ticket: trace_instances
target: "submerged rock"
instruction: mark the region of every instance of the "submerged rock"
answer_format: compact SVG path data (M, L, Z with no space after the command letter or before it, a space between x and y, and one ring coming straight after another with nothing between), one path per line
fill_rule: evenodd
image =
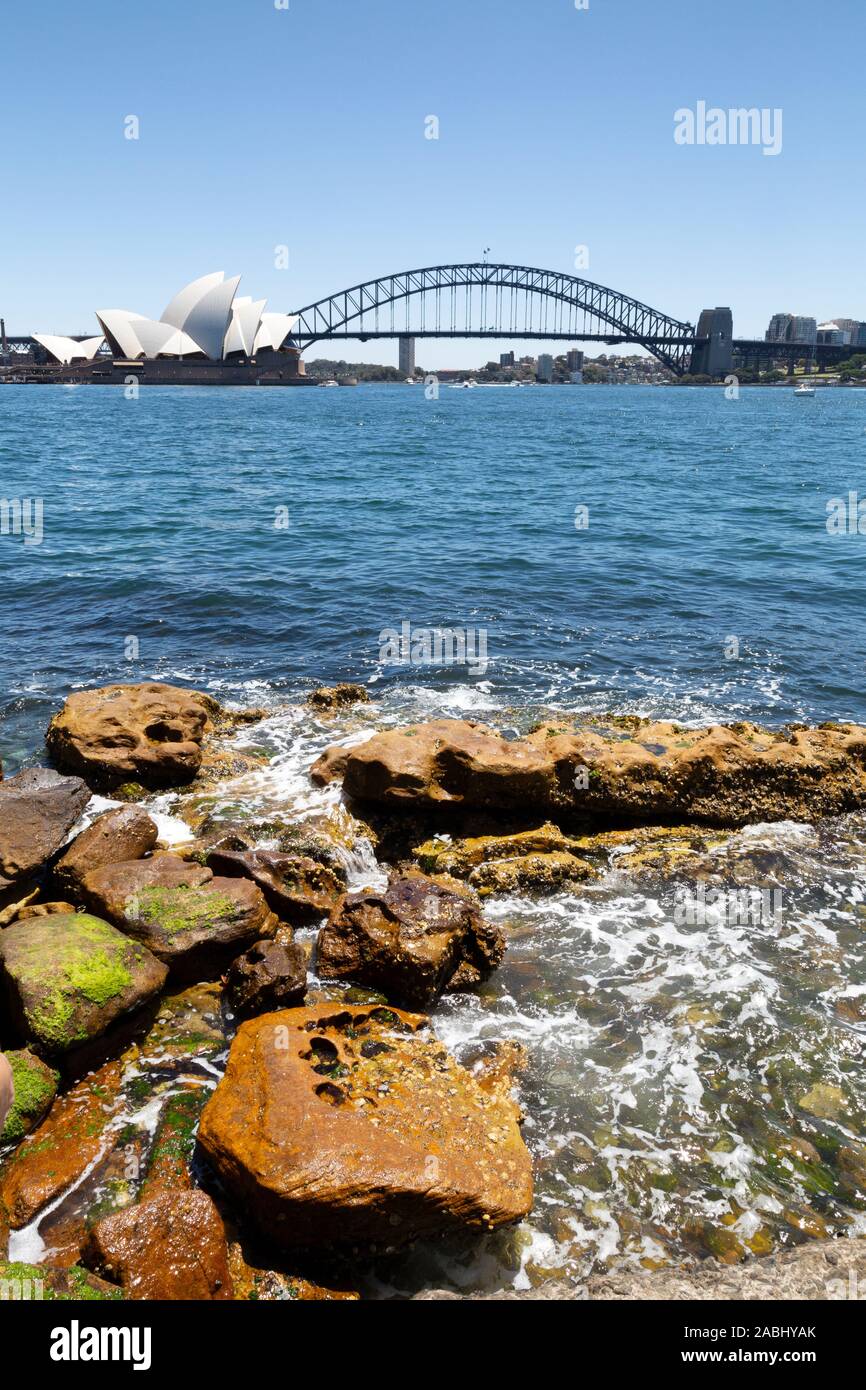
M0 1145L17 1144L40 1123L50 1108L57 1094L59 1074L29 1050L14 1050L5 1054L12 1072L14 1091L13 1102L0 1133Z
M50 723L45 739L52 757L59 767L79 774L93 787L110 789L123 784L141 785L152 790L190 782L201 771L210 735L262 716L263 711L228 712L207 694L156 682L136 684L118 684L73 693Z
M317 959L319 974L324 978L349 980L381 990L393 1001L423 1006L431 1003L447 988L460 968L465 966L460 983L468 986L488 977L504 957L505 945L501 930L485 920L472 898L443 886L435 880L417 873L392 879L385 891L348 894L319 933Z
M275 941L265 940L256 943L232 963L226 977L227 994L235 1013L242 1018L299 1004L305 997L307 986L306 956L302 947L294 943L283 944Z
M600 722L583 728L548 727L510 741L489 727L466 721L444 719L381 733L354 748L329 750L313 768L313 776L324 781L343 771L345 793L362 801L446 808L496 809L524 815L565 814L615 824L674 821L723 826L786 818L809 820L866 806L866 729L854 724L838 724L773 732L748 723L688 730L675 724L637 720Z
M168 971L149 951L102 920L84 913L36 918L13 924L0 934L0 988L6 1000L11 1024L18 1034L47 1054L61 1054L101 1035L117 1020L131 1013L160 991Z
M311 858L265 850L232 851L219 848L208 853L207 864L215 873L229 877L245 877L251 879L261 890L270 908L284 921L299 925L315 922L328 914L338 904L343 892L343 886L331 869Z
M89 906L102 912L124 932L140 941L178 975L201 978L222 970L232 957L257 940L274 935L278 924L259 889L249 879L214 877L212 869L162 853L150 859L110 865L86 875L82 891Z
M519 1132L517 1105L500 1093L487 1093L424 1028L425 1019L380 1007L319 1006L271 1014L242 1024L232 1045L225 1075L204 1110L199 1135L201 1147L228 1192L271 1242L287 1247L375 1241L397 1246L418 1236L450 1230L490 1230L522 1219L532 1205L531 1161Z
M548 822L537 829L508 834L469 837L452 842L441 838L430 840L415 849L414 856L422 868L431 872L446 873L465 879L483 896L493 892L552 891L564 884L588 880L596 875L596 869L576 852L582 843L567 836L554 824Z
M39 869L61 846L90 800L90 790L79 777L65 777L48 768L29 768L0 783L0 878L7 881L7 886Z
M83 1254L84 1261L96 1271L121 1285L129 1299L183 1301L232 1299L233 1293L224 1226L213 1202L204 1192L192 1190L184 1192L162 1192L101 1220L90 1233Z
M56 889L76 897L80 894L84 878L90 872L110 864L142 858L155 847L158 837L157 825L146 812L134 806L126 806L107 811L95 819L90 826L79 834L54 866L52 878Z

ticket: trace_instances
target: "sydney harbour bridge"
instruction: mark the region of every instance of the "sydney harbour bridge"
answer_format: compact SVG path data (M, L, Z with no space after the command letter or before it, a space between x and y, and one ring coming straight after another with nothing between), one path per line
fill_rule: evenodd
M295 311L297 318L290 341L302 353L316 343L338 340L461 338L596 342L612 346L628 344L645 349L676 375L699 374L720 378L736 368L757 368L784 361L792 373L796 362L814 363L820 369L851 356L851 346L779 342L734 338L731 309L720 307L701 310L697 325L671 316L631 296L563 271L484 261L431 266L395 273L352 286ZM35 342L31 336L3 332L2 353L27 351Z

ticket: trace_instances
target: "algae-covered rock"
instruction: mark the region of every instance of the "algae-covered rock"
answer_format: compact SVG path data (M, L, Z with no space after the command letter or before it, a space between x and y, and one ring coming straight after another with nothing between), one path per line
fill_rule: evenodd
M845 1095L841 1088L835 1085L824 1083L816 1083L806 1094L801 1097L798 1103L800 1107L817 1118L824 1119L837 1119L846 1107L846 1100Z
M6 1053L12 1073L14 1088L14 1100L0 1135L0 1145L20 1142L25 1136L39 1124L49 1110L56 1095L60 1076L32 1052L23 1049Z
M320 687L311 692L308 698L308 704L316 709L331 711L349 706L356 703L369 703L369 694L363 687L355 683L344 682L332 687Z
M141 942L179 976L202 979L221 971L233 957L256 940L274 936L278 923L257 886L250 879L215 877L210 869L165 853L146 860L109 865L86 875L83 892L90 907L102 912L125 933Z
M116 1020L132 1012L160 991L166 979L167 969L142 945L129 939L108 923L88 914L60 915L18 922L5 929L0 937L0 979L13 1027L42 1053L58 1055L103 1034Z
M18 1229L28 1224L36 1214L70 1188L92 1164L110 1149L110 1127L121 1103L122 1065L112 1061L78 1083L54 1102L46 1118L18 1147L3 1168L0 1178L0 1211L5 1211L12 1229Z
M61 1269L44 1265L0 1261L0 1303L11 1301L29 1302L33 1300L58 1301L116 1301L124 1298L123 1291L77 1265Z

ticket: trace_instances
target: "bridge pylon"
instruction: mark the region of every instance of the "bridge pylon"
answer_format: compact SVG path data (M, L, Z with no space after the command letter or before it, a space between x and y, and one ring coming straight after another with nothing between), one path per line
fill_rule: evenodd
M693 349L690 371L692 375L706 375L712 377L722 377L731 373L733 360L733 319L730 307L717 307L713 309L703 309L700 315L696 335L699 341Z

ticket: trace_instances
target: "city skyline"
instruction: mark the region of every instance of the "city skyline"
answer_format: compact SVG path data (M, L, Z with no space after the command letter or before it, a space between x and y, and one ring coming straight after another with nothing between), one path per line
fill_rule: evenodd
M115 302L121 293L155 318L166 283L184 283L202 264L236 266L285 312L377 274L452 259L495 259L576 273L695 323L704 304L731 304L738 335L760 338L779 303L846 305L849 315L866 318L855 284L864 196L853 178L862 131L857 72L866 18L855 0L833 0L831 8L849 36L841 57L832 25L817 26L807 0L732 1L723 15L677 0L650 9L634 0L577 8L568 0L539 0L530 23L521 0L479 0L470 8L444 0L433 17L385 0L360 8L349 0L292 0L288 10L263 0L239 12L225 0L190 1L181 12L158 0L148 9L148 23L101 0L74 14L52 0L37 12L14 10L3 24L7 61L33 100L13 146L4 150L4 188L21 218L6 218L0 237L4 270L0 311L14 332L96 333L90 305ZM750 147L683 146L675 141L675 112L703 103L783 112L785 137L776 158ZM472 343L439 343L427 356L432 366L476 361ZM809 25L813 70L807 85L800 78L800 22ZM356 343L356 360L380 360L382 345ZM803 192L828 214L802 223ZM493 359L510 344L490 342ZM831 214L844 198L845 219Z

